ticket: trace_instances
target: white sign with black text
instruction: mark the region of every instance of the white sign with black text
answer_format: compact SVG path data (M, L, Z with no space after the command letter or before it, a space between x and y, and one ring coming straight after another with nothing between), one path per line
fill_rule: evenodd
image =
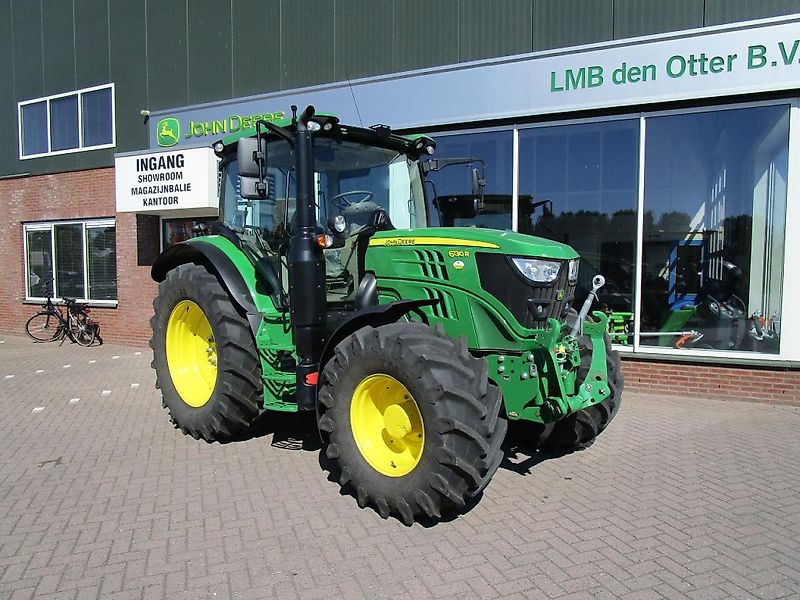
M211 148L194 148L168 152L155 152L131 155L118 155L115 159L116 193L116 212L134 212L154 214L162 214L184 209L203 210L207 211L218 207L216 184L217 180L217 159Z

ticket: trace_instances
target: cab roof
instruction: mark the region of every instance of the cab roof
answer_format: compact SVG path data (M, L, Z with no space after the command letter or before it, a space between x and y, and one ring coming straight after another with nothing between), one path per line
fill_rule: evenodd
M389 127L384 125L376 125L367 128L341 124L335 115L318 113L311 119L323 121L333 118L337 124L331 132L318 131L316 135L331 137L341 136L347 139L367 144L418 155L425 152L425 148L429 146L435 147L435 142L430 138L421 134L415 134L403 136L392 133ZM221 154L226 154L238 144L239 139L256 136L256 127L250 127L238 131L222 139L224 149ZM271 121L275 125L293 133L296 128L291 119L280 119ZM266 138L276 138L279 136L267 130L263 130Z

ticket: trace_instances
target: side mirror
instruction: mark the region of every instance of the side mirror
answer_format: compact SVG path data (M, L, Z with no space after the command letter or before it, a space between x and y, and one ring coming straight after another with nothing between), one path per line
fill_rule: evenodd
M259 151L258 144L256 138L241 138L238 143L237 152L238 171L241 176L260 178L261 174L261 166L257 158Z
M471 168L472 174L472 186L473 194L476 198L482 201L485 184L485 180L481 179L478 169L475 167Z
M259 178L240 175L239 177L240 183L240 195L243 199L256 200L268 199L270 193L268 180L261 182Z

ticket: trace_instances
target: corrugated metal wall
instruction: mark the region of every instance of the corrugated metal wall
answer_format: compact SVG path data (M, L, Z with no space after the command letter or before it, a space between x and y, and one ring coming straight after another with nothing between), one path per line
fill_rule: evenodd
M116 85L117 152L139 149L147 146L147 131L139 112L142 108L156 110L283 89L520 53L800 12L800 0L0 0L0 128L6 142L0 144L0 175L64 171L110 165L114 154L109 149L18 162L17 102L113 81Z

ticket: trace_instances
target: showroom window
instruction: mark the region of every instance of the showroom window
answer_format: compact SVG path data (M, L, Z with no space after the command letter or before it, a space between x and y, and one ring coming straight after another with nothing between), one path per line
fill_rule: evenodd
M607 279L594 307L609 314L611 339L621 348L652 353L739 352L779 355L784 285L790 103L780 101L720 108L657 112L566 123L531 124L517 127L517 231L565 243L576 249L582 258L575 304L578 308L588 294L592 277L599 272ZM510 229L514 173L513 130L486 130L434 136L437 141L436 159L470 157L483 160L486 167L486 208L476 216L469 201L469 172L461 165L428 174L428 192L449 210L431 210L432 225L476 226Z
M789 104L647 117L646 122L642 287L640 327L640 344L650 346L778 353L781 321L789 138Z
M488 131L464 134L432 134L437 143L434 159L472 158L477 160L472 164L454 164L429 173L426 178L428 182L428 194L434 205L427 207L432 226L456 226L473 225L497 229L512 229L512 217L513 131ZM475 214L471 166L476 167L486 181L483 210Z
M599 292L598 299L603 310L632 313L634 303L635 255L637 223L636 216L638 185L639 119L627 119L597 123L587 123L519 129L519 188L518 231L565 243L573 247L581 256L578 286L576 290L576 305L582 303L591 288L592 277L600 272L606 277L606 284Z
M115 224L113 220L93 220L52 223L30 223L24 225L26 280L26 300L42 300L48 297L61 298L67 297L100 302L117 300L117 293Z
M19 118L19 154L22 159L94 149L113 147L115 143L114 116L114 84L103 85L70 93L25 101L18 104Z

